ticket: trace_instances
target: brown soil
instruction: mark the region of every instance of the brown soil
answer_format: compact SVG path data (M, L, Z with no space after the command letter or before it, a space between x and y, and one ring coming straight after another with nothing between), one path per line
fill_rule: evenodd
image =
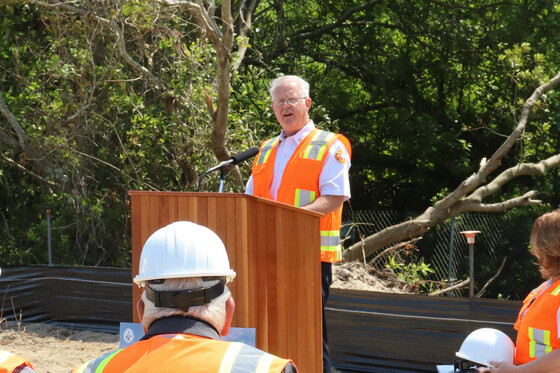
M119 342L119 336L115 334L87 331L72 330L55 326L48 324L36 323L21 325L14 322L2 322L0 326L0 349L10 352L28 359L37 373L67 373L77 366L104 353L118 348Z

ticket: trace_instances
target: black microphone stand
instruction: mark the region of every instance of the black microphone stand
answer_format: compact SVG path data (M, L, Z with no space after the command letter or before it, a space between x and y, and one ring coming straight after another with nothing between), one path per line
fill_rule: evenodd
M224 181L226 177L226 168L228 167L222 167L221 169L220 176L219 193L222 193L223 189Z
M230 165L227 165L220 167L220 176L219 193L223 193L223 187L225 179L226 179L227 171L226 171L229 166ZM209 173L213 171L215 169L211 169L207 171L200 177L197 188L197 192L201 191L200 190L203 178Z
M243 152L233 156L229 160L221 162L220 164L207 170L200 178L198 183L197 192L200 191L202 180L208 173L220 169L220 179L219 192L222 193L224 181L226 177L226 170L229 166L238 164L257 155L259 151L259 147L255 147L248 149Z

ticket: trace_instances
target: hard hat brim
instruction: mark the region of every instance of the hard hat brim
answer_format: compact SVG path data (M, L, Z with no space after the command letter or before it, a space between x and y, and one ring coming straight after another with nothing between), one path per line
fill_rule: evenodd
M200 272L202 273L190 273L187 275L183 273L174 273L160 274L152 276L143 275L138 275L132 280L138 285L143 285L145 282L155 280L173 279L178 278L192 278L215 277L226 277L226 282L228 283L232 281L236 276L236 272L232 271L228 273L219 272L219 273Z
M456 352L456 356L464 360L470 361L477 364L481 365L485 367L493 367L487 362L483 362L475 360L474 360L470 357L463 354L459 352Z

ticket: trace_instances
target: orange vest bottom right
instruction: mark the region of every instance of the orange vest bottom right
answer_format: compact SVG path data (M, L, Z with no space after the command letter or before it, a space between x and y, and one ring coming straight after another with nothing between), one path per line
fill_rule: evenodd
M516 352L515 361L517 365L524 364L543 356L560 347L557 320L558 311L560 307L560 280L558 280L543 291L547 284L546 281L531 292L524 301L517 320L514 327L518 331L516 345Z

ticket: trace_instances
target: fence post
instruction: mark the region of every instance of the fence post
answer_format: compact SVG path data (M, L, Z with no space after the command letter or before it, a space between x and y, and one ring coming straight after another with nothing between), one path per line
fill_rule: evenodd
M51 229L50 224L51 212L50 210L46 210L47 224L47 230L48 250L48 265L52 265L52 257L51 238Z
M469 295L470 298L474 297L474 249L475 237L477 233L482 233L479 231L463 231L459 232L465 235L467 239L467 243L469 244L469 276L470 278Z
M455 217L452 217L451 222L450 234L449 243L449 251L448 272L448 282L452 281L451 280L452 263L453 259L453 253L454 235L455 221Z

